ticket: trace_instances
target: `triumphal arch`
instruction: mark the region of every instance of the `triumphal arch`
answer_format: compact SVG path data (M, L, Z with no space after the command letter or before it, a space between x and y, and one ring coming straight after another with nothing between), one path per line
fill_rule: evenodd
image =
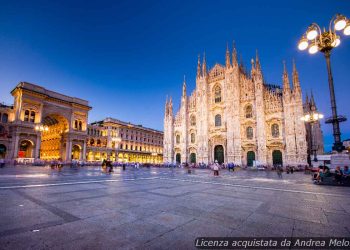
M87 136L87 132L88 113L91 108L86 100L81 99L64 95L27 82L20 82L11 92L14 98L12 131L10 131L11 141L11 145L8 145L13 159L24 159L33 160L37 159L48 160L58 160L69 161L73 159L81 160L85 160L86 150L86 145L85 140Z

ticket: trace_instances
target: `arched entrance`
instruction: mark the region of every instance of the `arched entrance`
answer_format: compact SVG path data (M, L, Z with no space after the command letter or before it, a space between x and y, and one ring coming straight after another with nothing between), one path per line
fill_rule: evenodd
M18 158L33 158L34 154L34 143L29 140L24 139L26 140L22 140L19 145Z
M178 153L176 155L176 163L180 164L181 162L181 155L182 154Z
M81 158L81 149L80 145L75 144L74 146L73 144L72 151L72 159L75 160L80 160Z
M63 135L68 132L69 128L67 119L61 115L55 114L51 114L45 116L42 121L42 124L48 126L49 130L47 131L43 131L41 135L41 139L40 158L44 160L61 159L65 160L66 151L65 146L66 144L63 139ZM73 147L72 152L73 154Z
M273 164L274 166L277 165L283 165L282 152L279 150L274 150L272 153Z
M0 145L0 159L2 159L6 157L6 153L7 149L5 145L1 144Z
M248 151L247 154L247 166L251 166L249 167L253 166L253 164L255 160L255 152L253 151Z
M214 161L218 161L219 164L222 164L224 161L224 149L222 145L216 145L214 148Z
M191 153L190 156L190 163L196 163L196 154L195 153Z

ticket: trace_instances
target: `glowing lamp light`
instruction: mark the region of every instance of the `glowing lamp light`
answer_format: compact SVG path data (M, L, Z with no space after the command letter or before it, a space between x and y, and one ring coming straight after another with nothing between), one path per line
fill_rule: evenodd
M323 119L324 117L324 115L323 114L319 114L319 119Z
M337 15L337 17L334 22L334 26L335 30L339 30L337 31L344 29L347 23L346 17L341 15Z
M299 50L303 50L307 49L308 45L308 42L306 38L304 37L299 41L298 48Z
M316 38L318 34L318 32L315 26L313 25L309 27L307 31L306 36L308 40L312 40Z
M349 36L350 34L350 21L348 21L348 23L343 32L345 36L346 35Z
M310 54L314 54L318 52L318 46L316 44L312 44L314 45L310 46L309 50L308 50Z
M332 47L336 47L339 46L340 42L340 40L341 39L337 38L332 42L331 46L332 44Z
M313 120L318 120L319 118L319 114L318 113L314 113L313 116Z

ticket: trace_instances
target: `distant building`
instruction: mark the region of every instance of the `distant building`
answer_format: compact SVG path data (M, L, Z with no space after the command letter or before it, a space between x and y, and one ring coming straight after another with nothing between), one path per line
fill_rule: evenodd
M88 125L87 152L86 160L91 161L97 161L108 158L114 161L149 163L162 163L163 141L163 132L154 129L146 128L141 125L136 125L111 118L106 118L104 120L92 123Z
M324 149L323 132L322 132L320 120L311 125L312 124L308 123L305 124L306 128L306 134L308 149L308 162L313 159L313 153L312 148L316 149L317 155L323 155L324 153ZM306 98L303 106L305 115L307 113L318 111L317 108L314 98L313 94L311 94L310 100L307 94Z
M259 58L253 59L250 74L246 71L243 65L237 62L237 53L233 47L232 58L228 48L226 52L226 65L216 64L208 72L205 57L202 64L198 58L196 85L196 89L187 97L186 82L183 83L182 94L180 108L177 113L173 113L173 104L172 99L166 101L164 121L164 162L199 162L210 163L214 161L252 166L254 161L266 165L274 165L278 164L293 165L307 164L307 145L305 124L300 118L304 115L301 90L298 73L295 65L293 62L292 87L290 86L288 74L285 66L282 76L283 87L267 84L264 80Z
M0 104L0 158L3 158L25 162L32 162L36 159L47 160L60 159L64 161L81 160L99 161L109 158L113 160L127 162L134 161L158 163L162 161L162 132L110 118L88 125L88 114L91 109L88 101L54 92L37 85L21 81L11 92L14 98L14 105L8 105ZM42 131L35 130L41 126L49 129Z

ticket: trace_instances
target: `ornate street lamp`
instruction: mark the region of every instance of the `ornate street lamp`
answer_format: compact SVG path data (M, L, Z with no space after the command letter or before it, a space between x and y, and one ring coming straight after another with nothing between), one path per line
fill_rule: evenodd
M332 74L330 60L331 50L336 47L340 45L340 36L336 33L342 31L344 35L349 36L350 34L350 20L343 15L337 14L331 20L327 31L324 27L323 32L317 23L312 23L308 28L306 32L299 41L298 46L299 50L304 50L308 49L310 54L314 54L320 51L325 55L327 67L331 102L332 113L332 117L326 119L326 123L333 123L333 128L334 144L332 149L341 153L345 148L342 143L339 123L346 121L346 118L337 114L337 109L335 96L334 91L333 79Z
M45 125L41 124L37 124L37 126L36 124L34 128L35 130L36 131L41 132L45 132L49 131L49 127Z
M324 117L323 114L321 114L314 110L311 110L310 112L304 115L301 119L302 120L311 125L311 151L313 152L314 158L314 162L317 162L317 153L318 145L316 145L315 135L314 128L314 124Z

